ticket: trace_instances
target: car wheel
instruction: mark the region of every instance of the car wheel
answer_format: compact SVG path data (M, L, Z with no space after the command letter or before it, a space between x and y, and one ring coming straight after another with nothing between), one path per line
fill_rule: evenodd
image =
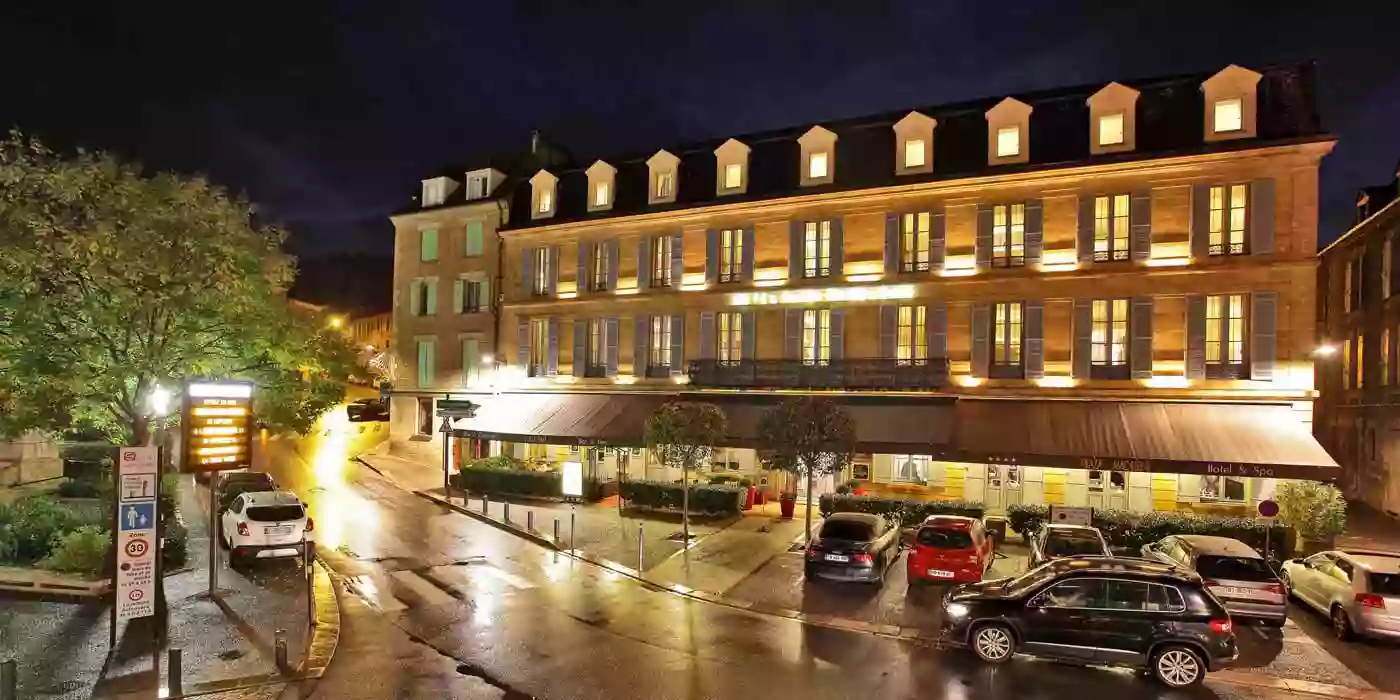
M1152 661L1152 672L1155 678L1163 684L1173 688L1183 688L1198 684L1204 679L1205 666L1200 654L1188 647L1175 645L1165 646L1155 654Z
M974 652L981 660L991 663L1002 663L1010 659L1015 654L1016 644L1012 631L1007 626L1000 624L988 624L976 628L973 633L971 646Z
M1355 634L1347 614L1341 606L1334 605L1331 610L1330 616L1333 633L1336 638L1342 641L1351 641L1355 636Z
M1282 628L1286 622L1282 619L1264 619L1263 624L1268 627L1275 628Z
M1280 582L1285 590L1286 598L1296 598L1292 584L1291 579L1287 572L1282 571L1279 576Z
M804 566L804 578L808 580L814 580L816 576L815 567L809 563Z

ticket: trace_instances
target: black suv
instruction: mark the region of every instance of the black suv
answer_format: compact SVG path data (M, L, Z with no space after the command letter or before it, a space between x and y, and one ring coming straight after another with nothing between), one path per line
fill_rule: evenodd
M1237 658L1232 622L1222 603L1209 592L1198 574L1144 559L1081 557L1054 560L1013 579L1003 579L959 586L945 595L942 634L946 643L968 647L985 662L1004 663L1018 652L1089 664L1123 665L1145 669L1167 686L1184 687L1200 683L1207 670L1215 671Z

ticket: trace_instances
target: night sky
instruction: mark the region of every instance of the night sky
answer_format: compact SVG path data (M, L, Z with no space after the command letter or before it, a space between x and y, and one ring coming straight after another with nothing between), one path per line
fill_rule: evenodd
M1110 80L1313 59L1319 64L1323 125L1342 139L1323 167L1323 242L1350 225L1353 193L1360 186L1388 181L1400 156L1400 8L1396 1L1295 3L1324 9L1303 13L1288 3L1213 2L1077 3L1024 0L1013 2L724 2L684 3L530 2L350 2L287 0L276 3L127 2L94 4L4 0L0 19L0 125L14 125L59 147L107 148L155 168L204 173L255 201L263 214L292 230L292 250L306 259L353 252L390 255L392 232L386 214L407 204L422 177L447 166L526 146L535 127L582 159L652 149L686 141L936 103Z

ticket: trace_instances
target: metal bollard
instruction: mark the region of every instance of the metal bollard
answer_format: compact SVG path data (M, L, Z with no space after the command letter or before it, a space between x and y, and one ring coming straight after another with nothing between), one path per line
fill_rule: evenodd
M526 528L528 532L534 532L534 514L533 510L527 511Z
M278 669L284 673L290 670L288 665L287 650L286 633L284 629L277 629L274 636L275 658L275 663Z
M483 493L482 498L482 513L485 515L489 515L488 511L489 509L489 499L487 495Z
M178 696L183 695L182 682L182 653L180 649L174 648L168 649L168 660L167 667L168 679L167 684L168 692L168 696Z
M570 523L570 551L572 554L575 550L576 513L571 512Z
M0 700L17 700L17 669L15 660L11 659L0 663Z
M559 518L554 518L553 541L557 544L560 540L560 522Z
M503 519L506 525L510 525L511 523L509 506L510 506L509 502L503 502Z
M644 557L643 525L639 523L638 528L638 562L637 571L639 575L643 573L644 569L643 565Z

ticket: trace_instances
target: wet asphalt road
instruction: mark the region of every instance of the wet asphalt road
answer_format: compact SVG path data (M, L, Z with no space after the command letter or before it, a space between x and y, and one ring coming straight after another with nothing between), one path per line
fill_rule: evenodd
M1000 668L981 665L964 652L936 650L908 642L823 628L684 599L560 555L399 490L345 457L349 442L332 432L302 441L268 441L263 447L271 472L310 503L323 556L345 580L345 630L341 650L326 677L311 689L316 698L687 698L796 697L814 698L895 697L947 699L1116 697L1289 698L1291 694L1271 689L1212 683L1190 693L1171 693L1128 672L1018 659Z

